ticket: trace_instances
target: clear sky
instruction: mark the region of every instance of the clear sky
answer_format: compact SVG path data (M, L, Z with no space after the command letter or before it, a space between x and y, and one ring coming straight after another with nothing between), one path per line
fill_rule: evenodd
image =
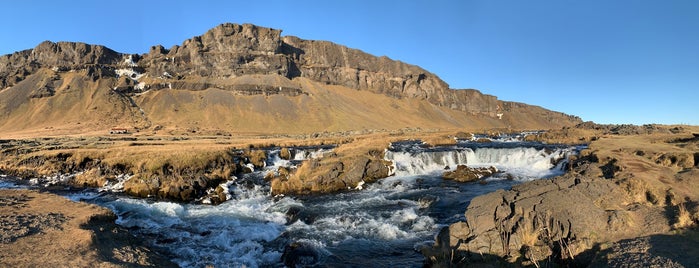
M0 18L0 55L34 47L42 41L76 41L104 45L122 53L146 53L152 45L161 44L168 48L224 22L249 23L283 30L282 35L293 35L305 39L326 40L423 67L439 76L453 88L474 88L506 100L538 105L600 123L628 123L699 124L699 0L558 0L504 1L493 0L359 1L205 1L29 1L4 1Z

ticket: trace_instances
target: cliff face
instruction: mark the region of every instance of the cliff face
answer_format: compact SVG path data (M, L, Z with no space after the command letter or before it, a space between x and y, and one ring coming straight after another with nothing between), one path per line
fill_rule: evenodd
M55 43L48 41L44 41L32 49L22 51L7 55L0 56L0 90L15 85L30 75L36 72L41 68L53 68L56 70L71 70L84 69L102 65L117 65L119 60L123 55L103 46L72 42L61 42Z
M140 55L119 53L103 46L66 42L53 43L46 41L31 49L0 57L0 93L7 91L34 75L40 75L32 80L52 80L42 76L53 75L55 81L62 81L65 74L76 72L96 83L95 88L113 91L136 105L139 99L134 96L151 90L171 89L176 90L199 91L213 88L231 92L237 95L284 95L292 97L310 93L303 86L301 78L323 85L331 85L375 93L401 100L407 99L425 101L435 106L493 118L499 114L530 109L527 105L499 101L495 96L485 95L476 90L453 90L437 76L419 67L384 57L378 57L326 41L305 40L291 36L281 37L281 30L266 28L248 24L241 25L228 23L217 26L202 35L185 40L182 45L167 49L159 45L151 47L149 53ZM534 107L540 119L536 122L559 121L555 126L572 124L580 122L578 118ZM33 99L55 96L55 89L61 86L54 83L32 94ZM55 73L39 71L43 69L51 70ZM24 102L15 97L12 102ZM27 95L14 92L12 96Z
M174 46L168 50L160 46L153 46L148 54L143 55L143 60L139 61L139 65L144 67L149 73L160 74L166 72L181 78L191 76L227 78L253 74L276 74L288 77L291 60L287 55L281 53L282 42L280 38L281 30L258 27L253 25L221 24L202 35L185 40L181 46Z

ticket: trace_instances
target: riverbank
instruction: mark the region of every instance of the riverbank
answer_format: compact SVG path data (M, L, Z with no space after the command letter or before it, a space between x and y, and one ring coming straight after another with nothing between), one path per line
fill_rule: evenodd
M236 177L265 167L269 149L286 150L287 156L279 156L289 161L292 153L289 148L328 146L337 147L332 153L301 165L298 172L283 170L270 177L275 194L292 194L329 193L356 187L361 181L371 182L388 176L388 163L381 161L385 149L395 140L420 139L431 145L454 144L458 131L446 131L411 129L394 131L375 130L362 132L318 133L307 135L276 135L200 136L196 135L162 136L139 134L96 136L65 136L0 140L0 173L29 180L45 186L66 187L101 187L112 184L121 184L126 194L136 197L154 197L158 199L182 202L189 202L203 198L212 191L220 191L219 186ZM123 182L124 174L130 177ZM470 135L462 132L461 136Z
M438 235L435 247L423 249L432 266L466 265L484 262L518 266L523 265L539 266L554 263L562 265L586 266L592 264L603 266L622 266L618 258L632 253L647 256L639 259L627 258L623 260L642 266L653 264L652 260L662 257L668 264L676 263L688 267L698 265L660 252L674 252L673 248L696 244L696 239L665 239L680 243L653 243L654 246L634 246L633 239L688 234L691 238L699 218L699 187L699 139L696 127L628 126L610 126L589 124L542 134L538 139L558 141L591 141L588 149L572 162L569 173L553 179L534 181L515 186L510 190L494 192L472 199L465 213L466 221L458 222L446 228Z
M6 190L0 190L0 266L5 267L177 267L166 258L145 247L140 240L134 237L125 229L115 224L116 217L112 212L105 208L80 202L73 202L64 197L48 193L26 190Z

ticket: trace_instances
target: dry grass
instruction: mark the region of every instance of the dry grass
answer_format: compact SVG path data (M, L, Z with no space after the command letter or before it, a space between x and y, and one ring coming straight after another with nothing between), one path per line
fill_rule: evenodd
M456 140L454 136L452 135L434 135L436 136L428 137L424 138L422 141L431 146L443 146L454 145L456 144Z
M539 239L539 237L541 230L537 229L536 229L530 224L525 223L521 223L518 232L521 243L521 244L530 247L536 246L535 245Z
M694 223L691 213L689 212L684 203L680 203L677 207L677 214L675 222L673 225L674 230L675 229L679 229L689 227L693 225Z
M542 235L542 229L534 227L533 223L530 221L525 219L519 222L519 227L517 232L523 252L521 251L526 259L530 261L535 267L539 267L539 263L537 263L541 260L537 258L536 249L537 244L540 240L540 235Z

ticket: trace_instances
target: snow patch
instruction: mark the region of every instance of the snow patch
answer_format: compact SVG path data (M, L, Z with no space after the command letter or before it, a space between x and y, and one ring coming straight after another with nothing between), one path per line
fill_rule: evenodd
M115 72L117 75L117 77L126 76L136 81L145 75L135 71L133 69L129 68L123 68L121 69L116 69Z
M133 87L137 90L141 90L142 91L146 88L146 84L144 82L140 82L135 86Z
M137 67L137 65L133 60L133 55L129 55L127 56L129 57L125 58L124 63L125 64L130 67Z

